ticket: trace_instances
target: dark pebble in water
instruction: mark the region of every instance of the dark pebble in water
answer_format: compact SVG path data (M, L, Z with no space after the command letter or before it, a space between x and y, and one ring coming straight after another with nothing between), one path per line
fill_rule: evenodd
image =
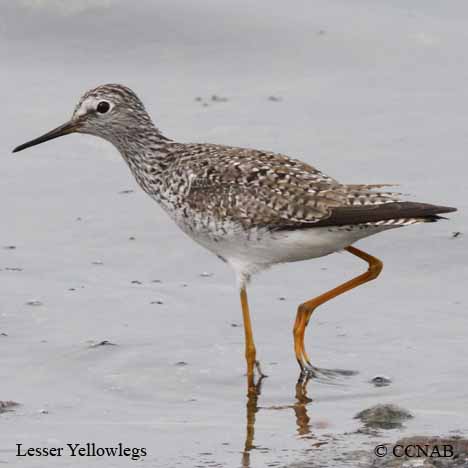
M457 231L458 232L453 232L452 234L452 238L456 238L461 236L462 234L461 232Z
M82 218L81 217L77 217L76 220L77 221L82 221Z
M26 302L26 305L33 306L41 306L44 304L41 301L37 300L31 300Z
M151 301L150 304L152 304L163 305L164 303L163 301L159 300L155 301Z
M216 102L227 102L228 100L228 98L219 96L215 94L211 96L211 101Z
M137 280L133 280L132 279L131 284L135 284L139 285L143 284L141 281Z
M102 346L116 346L116 344L111 342L107 340L104 340L100 342L95 344L91 345L92 348L94 348Z
M240 325L236 323L231 323L231 327L239 327Z
M19 403L18 403L14 401L1 401L0 399L0 413L10 411L14 407L19 406Z
M76 291L76 288L68 288L68 291Z
M183 361L178 361L180 362L175 363L175 366L183 367L188 365L188 363Z
M128 239L132 241L136 239L134 236L130 236Z
M16 246L14 245L9 245L2 247L6 250L15 250L16 248Z
M195 98L196 103L197 102L201 102L202 101L202 97L199 97L199 96Z
M156 280L153 280L150 282L155 283L162 283L162 281L158 279L154 279Z
M281 301L285 301L286 299L287 298L280 296L282 297L278 297L278 300Z
M409 411L394 404L379 404L360 412L353 418L359 419L368 427L382 429L386 429L401 428L403 420L404 421L414 417Z
M129 194L134 192L134 190L130 189L126 189L128 190L123 190L118 193L120 194Z
M282 101L282 98L278 96L273 96L273 95L268 97L268 100L274 102L278 102Z
M392 380L388 377L382 375L378 375L378 376L373 377L370 381L374 386L379 387L389 386L392 382Z
M7 337L9 335L7 333L3 332L1 332L0 335L1 336Z

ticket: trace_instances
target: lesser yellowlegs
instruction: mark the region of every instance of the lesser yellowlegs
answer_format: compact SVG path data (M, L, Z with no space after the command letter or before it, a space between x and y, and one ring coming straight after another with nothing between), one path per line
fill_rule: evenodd
M454 208L399 200L398 195L384 190L382 185L346 185L338 182L310 165L282 154L213 144L179 143L166 138L154 125L143 104L133 91L123 85L107 84L86 92L77 105L70 121L38 138L17 147L14 152L73 132L91 134L106 139L118 149L141 187L165 209L182 230L233 268L237 276L245 331L245 348L249 386L253 386L256 355L247 297L246 286L253 274L276 264L310 259L345 250L368 263L368 271L311 300L299 305L293 330L295 354L303 375L315 375L316 369L312 365L304 347L305 329L314 310L323 303L378 276L383 266L380 260L352 246L359 239L384 231L416 223L437 221L442 213L453 212Z

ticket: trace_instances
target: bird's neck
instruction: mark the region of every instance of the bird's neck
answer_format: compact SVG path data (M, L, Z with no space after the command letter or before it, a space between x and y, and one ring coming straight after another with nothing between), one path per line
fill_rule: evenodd
M164 173L173 159L171 148L173 142L167 138L151 123L132 131L128 136L123 131L113 143L117 148L125 160L138 183L145 191L154 197L157 193L164 179Z

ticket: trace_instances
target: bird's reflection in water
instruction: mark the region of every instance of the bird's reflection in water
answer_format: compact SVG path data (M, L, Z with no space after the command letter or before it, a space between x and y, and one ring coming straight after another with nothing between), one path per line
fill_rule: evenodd
M246 414L246 436L241 466L244 468L251 468L250 455L252 450L258 448L254 445L255 427L256 415L260 408L258 404L263 381L262 376L255 385L250 387L247 395ZM271 408L274 409L293 409L296 418L297 432L299 436L305 436L311 434L310 421L307 410L307 405L314 400L307 396L307 386L310 379L306 379L297 383L295 389L295 395L296 401L291 405Z
M313 400L307 396L307 386L310 379L308 378L302 381L298 381L296 385L296 401L293 407L296 417L297 431L299 436L309 435L311 431L310 426L310 418L307 411L307 404L311 403Z
M256 447L253 445L254 440L255 426L256 414L259 409L258 404L258 400L261 393L261 389L264 376L260 376L256 384L254 385L249 384L248 388L246 410L246 436L243 454L242 455L242 462L241 467L250 468L250 451Z
M300 377L295 387L295 400L293 404L281 406L263 407L258 405L264 377L263 373L255 385L251 379L248 383L248 389L246 411L247 420L245 445L242 457L242 468L251 468L250 459L251 450L260 448L254 445L254 436L256 416L260 409L269 409L278 410L293 409L296 419L296 431L299 437L309 439L316 438L312 432L312 425L311 420L308 414L308 404L314 401L307 395L308 385L311 380L320 383L328 385L341 386L344 384L343 380L356 375L356 371L341 369L333 369L317 368L313 367L314 373L307 377ZM324 442L317 442L313 445L317 447L324 444ZM315 427L319 424L317 421Z

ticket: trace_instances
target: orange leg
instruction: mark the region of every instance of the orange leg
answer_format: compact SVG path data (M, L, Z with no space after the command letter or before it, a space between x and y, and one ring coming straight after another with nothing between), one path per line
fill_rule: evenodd
M383 263L378 259L354 247L350 246L344 249L362 259L368 263L368 270L364 273L315 298L301 304L298 308L296 319L293 331L294 339L295 354L303 375L314 374L314 368L311 363L309 357L304 348L304 342L305 330L314 311L317 307L335 297L354 288L374 279L379 275L383 267Z
M254 342L248 302L245 286L242 286L240 293L240 297L242 309L245 335L245 353L247 364L247 373L248 387L249 391L256 388L254 380L254 368L256 368L261 378L265 377L260 368L260 366L256 358L256 350Z

